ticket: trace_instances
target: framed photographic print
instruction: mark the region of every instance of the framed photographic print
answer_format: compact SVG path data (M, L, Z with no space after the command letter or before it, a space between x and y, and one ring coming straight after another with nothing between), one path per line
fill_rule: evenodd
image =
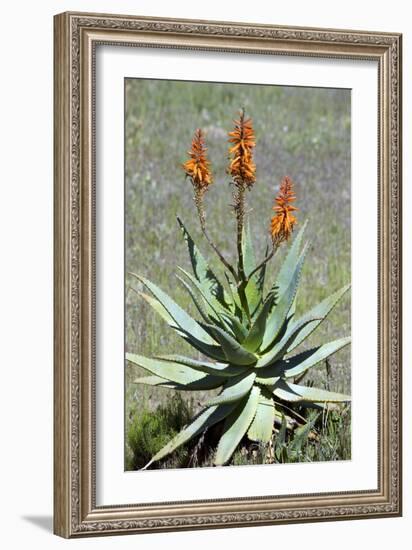
M401 38L399 34L74 13L55 16L55 533L64 537L260 525L293 522L397 516L401 515Z

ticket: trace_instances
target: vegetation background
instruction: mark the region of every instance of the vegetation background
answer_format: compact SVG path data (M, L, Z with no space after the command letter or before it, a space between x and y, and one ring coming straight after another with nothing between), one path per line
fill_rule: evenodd
M186 293L175 276L176 266L189 267L187 250L176 221L176 215L180 216L217 273L221 273L219 263L201 235L192 199L192 188L181 167L186 158L194 130L199 127L204 129L215 181L206 196L207 220L210 233L227 258L235 258L235 222L231 207L232 192L226 172L228 153L227 133L242 106L253 119L256 136L257 181L252 191L247 194L248 214L258 256L262 257L268 240L273 201L282 177L288 174L295 183L299 222L309 219L307 235L311 242L300 285L297 312L308 309L348 282L351 278L350 183L350 143L351 125L350 90L259 85L127 79L125 86L125 143L126 165L125 188L125 272L137 272L156 283L180 304L194 313ZM175 391L132 384L139 372L137 368L127 367L125 376L126 406L125 468L130 469L141 467L187 420L209 396L184 391L178 399ZM193 357L193 350L174 333L132 289L137 283L126 275L125 290L126 350L149 356L155 353L186 353ZM347 412L325 422L325 436L319 449L306 447L289 460L331 460L350 458L350 416ZM333 355L328 365L319 365L305 382L350 394L350 346ZM310 339L310 346L350 334L350 296L349 292ZM265 462L265 456L258 452L250 456L235 455L233 464ZM268 266L267 284L272 284L285 247ZM162 467L180 466L183 456L176 456Z

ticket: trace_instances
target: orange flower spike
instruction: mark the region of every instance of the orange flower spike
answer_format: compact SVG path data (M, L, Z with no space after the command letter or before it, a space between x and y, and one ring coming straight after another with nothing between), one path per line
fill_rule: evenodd
M186 176L191 178L193 186L197 189L205 191L213 181L210 165L207 156L204 136L202 131L199 127L195 132L194 136L192 140L191 149L188 153L190 158L182 165L182 167L186 173Z
M236 183L244 182L247 186L251 187L256 182L256 167L253 161L253 149L256 145L254 132L251 118L245 120L244 111L241 110L239 120L234 120L235 126L233 131L228 133L229 138L228 142L233 144L229 149L229 153L232 157L228 170L232 177Z
M281 182L279 192L275 200L276 204L272 207L276 214L272 218L270 231L274 245L279 246L284 241L288 240L298 220L293 213L299 209L291 204L297 199L293 189L293 181L286 175Z

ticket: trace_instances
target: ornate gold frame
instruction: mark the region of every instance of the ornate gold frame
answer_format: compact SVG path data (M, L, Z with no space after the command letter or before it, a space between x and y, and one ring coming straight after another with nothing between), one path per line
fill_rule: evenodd
M260 525L281 523L396 516L401 515L401 34L283 27L222 22L180 20L97 14L65 13L55 16L55 169L55 348L54 393L55 418L54 431L54 532L64 537ZM379 222L378 246L379 250L379 401L378 490L373 491L278 497L263 497L148 505L97 507L95 503L94 455L94 250L95 246L94 223L94 53L96 44L115 44L243 52L377 60L378 64L379 132L378 138Z

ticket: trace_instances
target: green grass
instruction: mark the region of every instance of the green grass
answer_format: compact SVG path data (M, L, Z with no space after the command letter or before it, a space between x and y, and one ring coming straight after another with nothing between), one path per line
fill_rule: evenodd
M190 419L193 413L190 401L184 401L180 394L176 392L174 396L170 398L163 404L159 404L154 411L147 407L137 410L132 406L129 415L127 438L126 469L131 470L140 469L171 439L177 434ZM186 448L179 448L172 458L173 464L182 462L187 455ZM168 461L162 461L161 466L167 466ZM153 467L158 467L161 465L157 463Z
M262 256L269 237L268 230L274 199L281 177L288 174L295 182L299 221L309 219L307 234L311 241L298 296L298 313L311 307L350 280L350 92L346 90L137 80L126 81L126 272L138 272L154 282L190 311L195 313L175 275L177 265L188 268L187 252L176 221L176 214L182 218L217 272L222 273L213 253L201 237L192 200L192 189L181 168L195 128L200 127L205 131L215 182L206 197L208 227L215 241L229 258L234 258L235 226L231 208L231 192L227 173L227 132L242 106L253 119L257 142L255 157L257 168L257 183L247 197L251 227L257 249ZM136 285L126 276L126 350L150 356L155 353L186 353L193 357L193 350L166 326L160 318L129 287ZM128 367L126 374L126 409L128 433L140 422L144 411L155 411L177 392L131 384L139 370ZM329 375L323 365L311 372L311 380L318 385L350 394L350 347L331 357ZM310 346L350 334L350 297L349 293L310 339ZM268 268L267 284L272 284L286 246ZM197 411L211 394L191 393L193 412ZM350 429L343 429L347 442L338 446L343 457L350 453ZM130 439L126 437L126 467L133 470L130 460ZM311 459L309 448L298 460ZM319 460L329 460L327 452L322 451Z

